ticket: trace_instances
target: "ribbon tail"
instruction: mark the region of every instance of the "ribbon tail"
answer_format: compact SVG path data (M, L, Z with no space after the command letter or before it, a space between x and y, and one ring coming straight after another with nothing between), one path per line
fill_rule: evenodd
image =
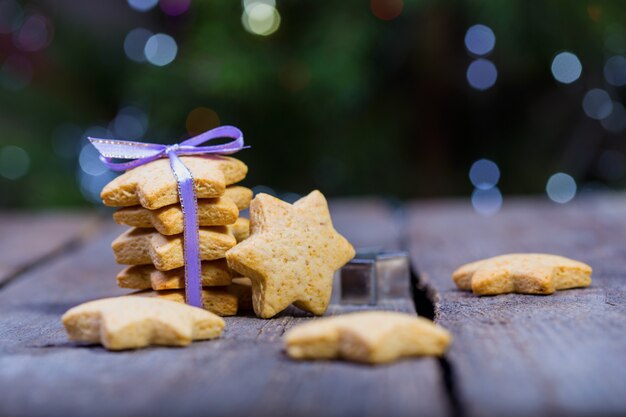
M201 262L199 250L199 233L197 200L193 176L189 170L174 152L168 152L171 167L177 181L178 187L179 198L183 215L184 252L185 286L186 303L190 305L202 308L201 279Z

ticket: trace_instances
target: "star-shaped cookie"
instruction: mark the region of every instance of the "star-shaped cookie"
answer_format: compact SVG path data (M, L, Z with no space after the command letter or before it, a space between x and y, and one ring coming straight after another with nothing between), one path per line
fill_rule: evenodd
M529 254L509 254L478 261L464 265L453 273L452 278L459 289L470 290L479 295L491 295L509 293L542 294L552 294L557 290L589 286L591 282L592 268L587 264L556 255L527 253Z
M259 194L252 201L250 207L250 237L228 251L226 257L230 268L251 279L252 285L254 310L258 317L269 318L279 313L293 303L297 307L317 315L323 314L329 304L334 271L349 261L355 254L354 249L346 239L336 232L333 227L326 200L319 191L314 191L292 205L266 194Z
M158 291L159 290L181 289L185 288L184 267L174 269L166 271L159 271L152 265L134 265L123 269L117 276L117 282L119 287L141 290L150 289ZM221 286L230 285L232 278L232 274L227 265L226 260L224 258L210 261L203 261L201 264L201 284L203 287L212 286Z
M139 205L120 208L113 215L114 220L119 224L142 228L156 228L162 235L173 235L182 233L184 228L182 208L178 203L153 210L147 209ZM199 199L197 209L199 226L206 226L229 225L235 223L241 210L247 208L252 197L252 190L239 186L227 187L223 196L211 199Z
M184 238L182 234L171 236L162 235L152 229L133 228L118 236L112 243L112 247L117 262L121 264L134 265L153 264L159 271L166 271L184 266ZM200 256L203 261L223 258L226 251L236 245L236 239L223 225L214 227L200 227L198 231Z
M451 336L448 331L424 318L402 313L383 311L368 311L318 319L299 325L288 331L285 337L285 346L287 354L294 359L342 359L365 363L384 363L393 361L403 357L427 355L442 356L451 340Z
M219 337L225 325L224 320L211 312L198 308L162 299L138 297L115 297L84 303L69 310L63 315L62 320L70 339L83 342L100 343L110 350L134 349L152 345L186 346L194 340L210 339Z
M139 205L152 210L178 202L178 186L170 165L169 159L162 158L130 170L116 178L106 185L101 192L101 197L105 205L115 207ZM180 158L193 175L197 198L215 198L225 194L226 186L243 180L247 173L247 166L242 162L232 157L216 156L184 156Z
M216 287L207 287L202 289L202 300L203 308L219 316L232 316L240 312L252 310L251 295L251 289L249 281L244 278L236 278L234 282L228 286ZM130 294L132 296L138 296L155 298L172 301L185 304L185 294L184 290L166 290L164 291L142 291Z

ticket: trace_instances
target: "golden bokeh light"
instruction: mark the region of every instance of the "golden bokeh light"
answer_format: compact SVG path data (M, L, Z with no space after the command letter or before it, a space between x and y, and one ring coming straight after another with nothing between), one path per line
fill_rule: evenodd
M186 127L187 131L190 136L195 136L220 125L220 120L218 114L213 110L207 107L198 107L190 112L186 120Z
M403 0L371 0L370 5L372 13L378 18L382 20L392 20L396 18L401 14L404 7L404 3Z

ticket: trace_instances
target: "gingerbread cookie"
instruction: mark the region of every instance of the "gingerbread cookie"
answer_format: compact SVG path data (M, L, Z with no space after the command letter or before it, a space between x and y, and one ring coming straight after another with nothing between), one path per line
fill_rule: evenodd
M159 271L152 265L137 265L127 267L117 275L117 282L119 287L140 290L150 289L155 290L184 289L185 285L184 267L174 269L167 271ZM225 286L231 283L232 275L224 258L212 261L205 261L201 263L201 284L203 287L210 286Z
M292 205L266 194L259 194L252 200L250 208L250 237L228 251L226 255L230 268L251 279L252 283L254 311L259 317L268 318L277 314L291 304L318 315L323 314L329 304L334 271L349 261L355 254L354 249L346 239L337 233L333 227L326 200L319 191L314 191Z
M232 185L227 187L223 196L233 201L239 210L243 210L249 207L253 194L252 190L243 186Z
M120 208L113 215L114 220L119 224L142 228L156 228L159 233L166 235L175 235L183 232L183 214L179 203L154 210L149 210L141 206L135 206ZM225 196L213 199L198 199L198 218L199 226L210 226L229 225L235 223L238 217L240 205L243 205L242 209L248 207L251 196L251 190L240 186L228 187Z
M249 284L237 278L231 285L223 287L208 287L202 289L202 298L203 308L211 312L220 316L232 316L237 314L238 312L251 310L251 289ZM184 290L167 290L165 291L143 291L130 294L134 296L153 297L181 303L185 303L185 294Z
M130 170L116 178L104 187L101 193L101 197L105 205L117 207L140 205L149 209L155 209L178 202L178 187L168 159L162 158ZM232 157L218 156L184 156L179 158L191 172L195 183L197 198L214 198L222 196L225 192L226 186L240 181L245 178L247 167L244 163Z
M229 231L235 238L238 243L248 238L250 234L250 224L248 219L239 217L234 224L226 226Z
M184 266L183 245L183 235L167 236L162 235L150 229L131 229L114 240L112 246L117 262L121 264L135 265L152 264L159 270L166 271ZM202 260L214 260L225 257L225 252L236 244L236 239L228 231L226 227L199 227L200 256Z
M391 362L403 357L429 355L442 356L451 340L451 336L448 331L426 319L412 315L402 313L382 311L367 311L326 318L316 319L297 326L287 332L285 336L285 346L287 354L294 359L340 359L371 364Z
M591 282L592 267L586 264L560 256L545 254L509 254L478 261L464 265L455 271L452 277L458 288L465 290L470 290L479 295L491 295L508 293L543 294L552 294L557 290L589 286Z
M205 310L165 300L137 297L119 297L102 299L82 304L67 311L61 318L70 339L82 342L99 343L109 350L118 350L142 348L151 345L185 346L196 340L212 339L220 336L225 324L223 319Z

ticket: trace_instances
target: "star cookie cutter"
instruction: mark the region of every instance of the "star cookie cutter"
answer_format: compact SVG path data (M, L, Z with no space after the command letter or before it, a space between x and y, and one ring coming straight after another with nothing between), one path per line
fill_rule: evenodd
M410 275L411 267L408 253L403 251L385 251L361 249L351 261L335 273L331 303L335 304L362 305L377 305L379 300L406 297L410 292Z

